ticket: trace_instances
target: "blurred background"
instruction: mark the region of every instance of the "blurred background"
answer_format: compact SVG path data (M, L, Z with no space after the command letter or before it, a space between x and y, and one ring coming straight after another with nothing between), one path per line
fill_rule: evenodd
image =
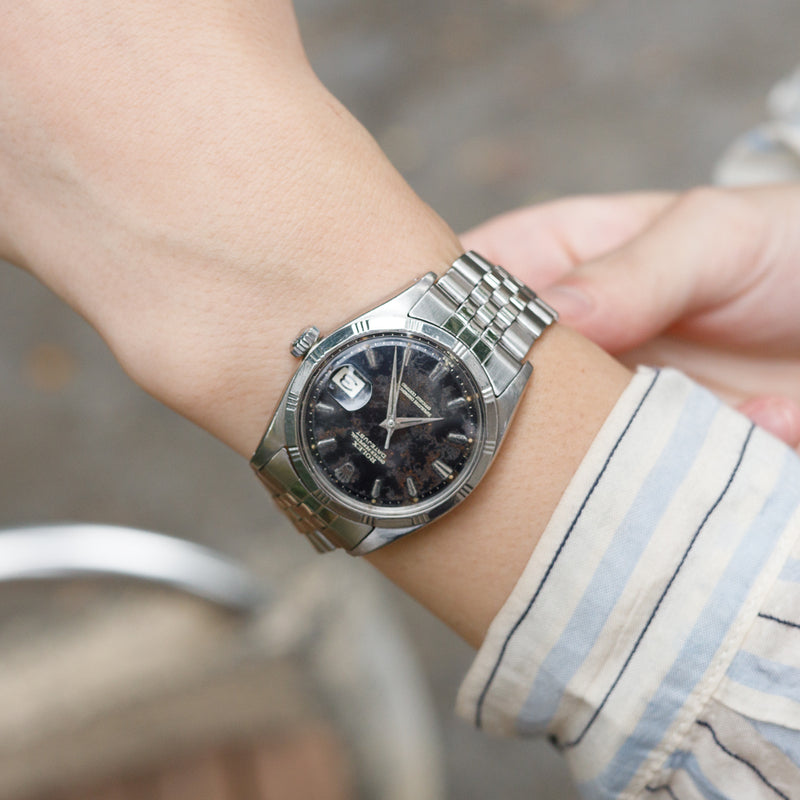
M343 722L329 699L346 689L329 685L312 708L284 708L292 691L302 699L321 674L331 675L327 654L315 649L327 634L319 597L355 598L354 620L364 596L379 610L377 622L360 620L340 643L355 665L364 664L359 648L385 655L363 669L388 676L406 648L420 665L403 664L405 682L412 687L431 760L431 797L566 800L576 796L556 755L545 743L489 740L452 716L458 682L470 663L471 651L429 615L341 554L318 558L277 513L244 462L219 444L146 396L125 377L91 329L26 274L3 264L0 283L0 527L61 521L100 522L149 529L208 545L244 563L279 595L289 593L288 620L317 620L292 641L271 628L264 641L309 682L284 693L250 685L245 703L239 695L244 734L234 735L235 722L204 737L198 729L234 701L218 688L226 673L258 660L226 617L164 589L90 580L0 586L0 697L18 709L0 725L0 759L60 753L73 728L88 731L86 704L75 697L111 697L96 714L129 714L140 744L160 724L160 741L123 764L145 798L159 796L137 772L175 747L185 773L202 774L191 759L214 745L213 735L227 735L226 775L247 761L248 737L265 736L268 769L322 776L319 788L274 789L268 798L389 797L367 789L350 762L354 721ZM800 5L795 0L634 2L630 0L404 0L297 0L296 7L311 60L323 81L369 129L415 189L458 231L512 207L569 194L647 188L680 189L709 180L714 163L731 140L763 118L766 91L800 61ZM215 667L195 681L194 712L175 728L132 713L149 697L158 697L195 651ZM62 768L87 786L78 746ZM171 648L177 652L154 671L147 654ZM358 713L382 718L381 691ZM278 711L255 721L246 709L271 705ZM266 673L281 688L290 679L267 664ZM196 632L210 627L221 639L215 645ZM241 655L225 664L210 655L235 651ZM254 799L252 786L241 784L237 798ZM196 748L175 744L187 730ZM90 790L77 788L70 797L90 797ZM387 629L400 650L380 638ZM338 665L355 679L359 668ZM31 749L20 746L22 727ZM162 632L154 622L173 619ZM213 684L216 702L203 694ZM38 706L19 701L30 693Z

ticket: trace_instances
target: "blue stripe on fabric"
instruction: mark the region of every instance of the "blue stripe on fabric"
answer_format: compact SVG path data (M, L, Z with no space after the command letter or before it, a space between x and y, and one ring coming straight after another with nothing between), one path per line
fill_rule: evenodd
M782 696L795 702L800 702L800 670L799 668L761 657L747 651L740 651L733 660L727 672L727 677L739 684L766 694Z
M564 748L578 746L590 728L599 716L603 708L618 684L637 651L649 628L656 616L666 596L669 592L687 560L696 541L705 527L708 520L714 513L720 503L726 495L734 479L737 474L754 429L751 424L736 463L722 491L708 510L692 536L677 566L664 587L647 620L617 675L601 701L595 709L578 736L563 744Z
M722 576L665 677L653 695L636 727L597 779L584 784L588 790L596 786L622 791L651 750L661 741L668 728L707 669L723 642L726 634L740 612L740 608L797 506L797 487L800 483L800 460L788 448L781 471L772 491L741 541Z
M643 482L625 517L619 525L591 580L560 637L543 661L529 694L518 716L518 732L531 733L543 730L555 714L565 688L590 653L669 504L686 477L706 439L709 427L721 404L712 394L694 386L687 398L671 437Z
M744 717L747 721L763 739L771 744L783 753L796 765L800 768L800 731L784 727L779 725L758 720L748 717Z
M650 383L640 399L633 413L611 449L601 469L580 506L570 526L564 536L542 579L525 609L507 635L496 661L476 703L475 724L478 729L482 727L482 710L489 690L499 669L511 640L520 626L526 618L541 592L584 510L622 441L626 436L659 378L660 372L656 371Z
M734 800L715 787L709 778L703 771L696 758L691 752L679 751L672 756L667 764L673 768L682 770L687 773L698 790L706 800Z
M798 559L789 558L783 568L779 576L780 580L797 583L800 583L800 560Z

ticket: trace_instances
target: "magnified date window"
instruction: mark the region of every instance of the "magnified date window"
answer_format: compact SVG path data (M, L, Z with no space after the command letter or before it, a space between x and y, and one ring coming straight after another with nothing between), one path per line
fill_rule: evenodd
M336 401L346 410L353 411L360 409L368 403L372 394L372 383L351 364L345 364L332 375L329 385L329 390Z

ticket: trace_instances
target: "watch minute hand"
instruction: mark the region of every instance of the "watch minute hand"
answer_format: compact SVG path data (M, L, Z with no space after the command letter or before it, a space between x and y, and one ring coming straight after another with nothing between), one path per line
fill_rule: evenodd
M393 364L392 377L389 392L389 408L387 413L387 417L381 425L387 429L387 434L384 449L388 450L391 440L393 432L397 429L395 424L396 418L396 413L404 371L410 355L410 348L406 347L404 351L401 363L399 376L397 376L397 370L396 366L397 356L397 347L395 347Z
M388 395L387 413L386 415L387 419L392 418L394 415L395 402L394 397L398 387L397 366L397 349L395 346L392 370Z
M394 347L394 353L392 371L388 395L388 405L385 419L380 425L387 429L387 434L384 449L388 450L394 429L394 422L396 403L395 395L398 393L397 360L397 347Z
M396 420L396 415L402 381L405 367L408 361L410 353L410 348L406 347L404 351L401 363L399 376L395 384L395 389L393 399L393 404L391 412L391 417Z
M395 419L394 429L397 430L414 426L441 421L445 418L441 417L416 417L412 418L408 417L400 417Z

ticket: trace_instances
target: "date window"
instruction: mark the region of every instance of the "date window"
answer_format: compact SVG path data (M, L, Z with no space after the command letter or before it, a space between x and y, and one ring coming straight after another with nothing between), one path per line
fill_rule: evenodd
M346 364L338 369L331 378L329 386L330 391L336 401L344 408L349 411L355 411L366 405L371 398L372 390L372 384L351 364Z

